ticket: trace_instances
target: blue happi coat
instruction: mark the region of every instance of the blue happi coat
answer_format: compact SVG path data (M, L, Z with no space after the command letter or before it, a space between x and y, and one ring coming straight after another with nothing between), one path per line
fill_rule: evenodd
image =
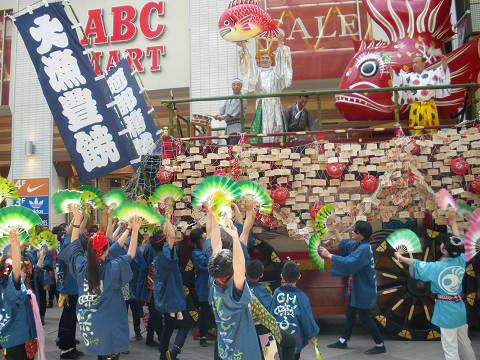
M109 255L105 261L101 263L102 271L101 292L97 294L90 292L86 278L87 261L80 243L77 239L63 250L60 257L69 266L69 270L75 277L79 286L79 296L77 306L77 315L78 323L86 351L89 355L107 355L129 351L129 330L127 309L120 289L132 279L132 273L130 265L132 258L127 254L114 257ZM112 247L115 253L115 243ZM121 253L119 248L116 255Z
M131 264L132 271L133 275L132 280L130 284L130 298L135 299L139 301L143 301L147 300L148 294L148 286L147 282L148 270L148 264L146 260L144 255L141 251L141 246L138 246L137 249L136 254Z
M280 287L275 290L272 301L269 308L269 312L274 316L280 329L294 335L296 342L295 350L297 355L308 343L308 341L319 334L319 328L313 317L309 299L306 294L295 286L286 285Z
M192 259L194 268L196 273L195 278L195 288L199 302L207 302L208 300L209 289L208 282L209 275L208 272L208 259L203 253L201 249L195 248L192 252Z
M233 279L226 288L216 284L213 278L210 275L209 280L211 303L217 326L218 353L221 359L228 360L258 360L262 359L259 343L251 313L248 306L252 298L252 294L246 281L242 292L235 288Z
M250 288L253 293L259 300L266 309L269 309L272 299L272 295L268 288L264 285L258 282L253 281L249 281L248 283Z
M179 267L179 260L174 248L171 250L166 242L161 251L156 252L153 260L154 270L154 289L153 294L157 310L161 312L172 313L186 311L186 304L182 278Z
M65 262L61 260L60 253L61 255L62 250L70 244L71 240L70 236L66 235L64 237L63 243L59 250L56 263L57 275L57 290L60 294L69 295L78 295L78 285L76 280L68 270L68 266Z
M24 344L37 336L36 333L33 313L26 287L22 280L17 283L13 280L13 275L11 272L7 282L0 285L0 345L5 349Z
M368 238L359 243L354 241L344 240L339 244L338 255L333 255L331 261L331 272L333 276L346 276L353 275L353 281L351 291L350 306L361 309L370 309L375 307L377 290L375 265L372 251Z
M431 283L431 289L432 293L446 295L459 295L462 291L462 281L464 276L466 263L464 253L457 257L445 257L438 261L434 262L426 262L415 260L410 267L410 271L414 278ZM442 328L451 329L465 325L467 320L466 315L466 310L464 301L455 302L455 301L436 300L435 304L434 311L431 323Z

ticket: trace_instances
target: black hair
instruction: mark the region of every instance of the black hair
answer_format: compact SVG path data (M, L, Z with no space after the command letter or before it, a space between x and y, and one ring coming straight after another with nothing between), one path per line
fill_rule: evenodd
M289 261L284 264L282 271L282 276L285 282L288 283L293 283L297 282L300 276L299 265L292 261Z
M461 237L455 236L453 236L455 235L444 238L442 242L444 246L444 248L448 253L450 257L457 257L464 252L464 242Z
M190 241L198 247L199 245L200 247L200 242L203 234L206 232L205 228L198 228L193 230L192 230L190 234Z
M416 58L420 58L423 63L424 63L428 60L426 58L421 55L417 55L417 56L414 57Z
M0 284L5 284L8 282L8 278L11 271L11 267L10 267L6 264L7 256L2 256L0 262Z
M208 262L208 273L214 278L224 278L232 274L233 274L233 256L232 252L228 249L222 249L216 253L211 256Z
M298 98L303 98L301 97L309 99L309 95L307 94L301 94L303 95L299 95Z
M220 233L222 244L222 249L230 249L231 246L233 241L232 237L222 228L220 228Z
M92 234L98 232L99 230L99 229L98 225L92 225L88 230L88 232Z
M246 271L248 278L252 280L258 280L262 275L264 271L264 266L262 262L258 260L253 260L248 263Z
M67 227L67 224L63 223L57 226L56 226L52 229L52 233L57 236L57 243L62 244L63 244L64 235L65 235Z
M157 230L150 238L150 243L153 249L158 252L161 251L166 239L166 236L162 230Z
M354 226L354 232L361 234L365 239L369 239L371 236L373 232L372 227L370 223L366 221L357 221Z

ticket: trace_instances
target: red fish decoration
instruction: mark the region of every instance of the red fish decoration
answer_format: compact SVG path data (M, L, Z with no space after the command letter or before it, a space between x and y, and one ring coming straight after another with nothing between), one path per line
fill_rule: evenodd
M270 39L275 38L279 35L279 31L274 21L268 12L263 8L254 0L239 0L230 2L228 9L221 15L218 26L221 37L227 41L236 42L245 41L255 37Z
M397 73L401 70L410 71L413 58L418 54L426 58L426 70L439 66L440 54L445 54L444 45L455 34L451 31L450 14L452 0L417 1L413 0L363 0L363 4L372 18L387 34L389 42L377 41L354 41L355 54L345 70L340 83L340 89L386 88L391 86L391 77L386 68L389 63ZM347 120L394 120L394 109L392 93L336 94L336 106ZM452 84L466 83L477 80L480 71L479 36L447 55ZM464 105L466 89L453 89L449 97L435 100L441 118L448 118ZM408 114L408 104L400 104L400 116L405 119Z

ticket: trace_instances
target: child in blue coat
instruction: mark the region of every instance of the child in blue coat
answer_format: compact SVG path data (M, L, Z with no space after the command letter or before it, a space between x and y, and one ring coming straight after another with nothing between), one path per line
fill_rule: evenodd
M188 323L186 317L186 302L182 279L179 266L179 259L174 247L175 237L175 231L169 220L170 216L167 211L164 227L164 231L158 231L151 237L150 242L155 254L153 261L154 267L154 290L153 295L155 299L155 304L159 312L163 313L164 323L160 340L160 360L174 360L181 351L188 334ZM172 349L168 350L170 339L175 328L179 329Z
M97 355L99 360L115 360L119 358L119 354L128 351L129 343L129 329L127 313L121 290L132 278L132 273L130 265L137 249L138 231L142 223L141 219L135 218L131 220L132 234L127 254L116 257L108 258L109 252L109 242L103 234L98 233L88 240L86 255L79 241L79 230L82 214L78 207L73 207L74 218L71 244L64 248L60 257L68 265L70 273L75 276L79 287L79 296L77 308L77 317L81 334L88 354Z
M301 277L298 265L290 260L284 265L281 276L285 284L275 290L272 301L269 308L270 313L274 316L281 330L294 335L296 342L296 355L295 359L299 360L302 349L310 342L313 343L314 338L318 336L319 332L319 328L313 317L309 299L303 291L296 287L296 283Z
M27 289L23 281L21 273L21 256L19 238L16 230L11 230L9 237L11 245L11 259L3 258L0 267L1 272L0 289L1 294L0 299L0 343L4 351L7 360L29 360L34 358L34 356L29 355L26 348L26 343L37 337L33 312L27 293Z
M263 263L258 260L253 260L248 263L246 272L248 279L248 284L252 292L259 300L263 306L267 309L269 309L272 298L272 295L269 289L264 285L259 283L259 280L263 277L264 267Z
M436 301L431 322L441 329L441 340L446 360L460 359L460 353L462 359L469 360L476 359L468 334L468 328L465 304L461 297L462 287L462 282L466 266L463 241L459 236L458 227L455 220L455 211L452 207L449 211L449 222L452 227L453 236L445 238L439 247L443 257L437 262L426 262L405 257L396 251L395 256L399 261L409 265L410 275L416 279L430 283L432 293L436 294Z
M206 232L204 228L200 228L198 229L194 229L190 234L190 240L195 248L192 251L192 259L195 272L195 288L199 304L199 338L200 346L204 347L208 345L207 343L206 336L209 329L210 320L213 316L212 310L208 300L209 287L208 284L208 259L202 251L204 243L206 239Z

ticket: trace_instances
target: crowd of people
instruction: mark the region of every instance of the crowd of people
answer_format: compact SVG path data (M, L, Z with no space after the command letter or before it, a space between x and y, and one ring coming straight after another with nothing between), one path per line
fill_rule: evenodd
M57 344L61 359L76 359L84 354L77 349L76 330L78 325L85 352L104 360L116 360L123 353L128 353L130 340L128 312L131 308L135 339L160 350L160 360L179 358L190 329L189 316L180 266L180 249L170 209L166 210L165 223L153 234L141 231L142 219L133 217L128 224L112 218L112 209L107 209L108 221L104 234L95 227L87 229L88 217L77 207L72 207L72 222L54 228L58 238L57 251L29 249L28 242L21 243L18 232L14 229L9 233L10 245L5 250L1 261L0 342L7 360L45 359L43 327L46 308L51 305L47 293L57 294L59 304L63 309L58 328ZM302 275L297 263L290 261L286 262L281 273L281 285L272 293L262 281L264 266L259 259L250 259L248 248L252 243L251 231L256 215L256 203L248 199L243 205L244 213L235 203L233 219L218 219L210 205L206 203L206 227L192 230L188 242L192 248L191 257L195 271L195 296L199 311L199 346L208 346L207 335L213 316L216 326L216 340L212 350L213 359L273 359L290 360L299 359L303 348L316 340L320 330L314 318L308 296L296 285ZM384 340L369 312L376 304L376 279L370 240L372 228L368 222L357 221L349 239L334 244L339 253L333 256L328 249L321 247L318 254L331 260L333 276L349 277L346 295L349 299L344 330L340 339L327 347L346 349L357 314L376 344L364 353L372 355L386 353ZM447 289L436 284L447 267L452 265L465 269L462 242L453 211L449 214L453 233L440 247L444 257L438 262L426 263L396 254L397 260L409 265L412 277L432 282L433 290L438 293L432 323L441 328L442 344L446 359L459 359L459 351L469 360L475 358L467 332L465 305L460 297L461 286ZM146 338L142 336L141 319L146 318Z

